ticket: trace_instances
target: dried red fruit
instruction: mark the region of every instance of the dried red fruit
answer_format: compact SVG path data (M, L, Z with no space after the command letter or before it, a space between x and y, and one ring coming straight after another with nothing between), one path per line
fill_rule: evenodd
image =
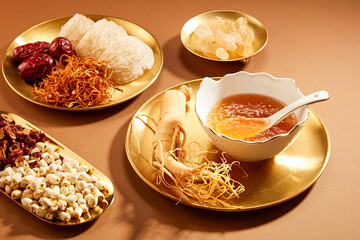
M55 59L59 59L63 54L65 54L69 56L73 55L77 55L76 54L75 50L71 43L67 38L63 37L56 37L51 43L49 49L49 54L55 58Z
M24 155L28 155L29 154L31 149L27 146L23 146L21 149L23 150L24 154Z
M0 147L0 162L5 161L3 160L7 159L6 152L5 154L6 149L4 149L1 145Z
M8 123L14 123L15 121L10 117L4 114L1 114L0 117L1 122L2 121L6 121Z
M40 41L36 41L38 42L30 43L16 47L13 52L13 57L15 61L21 62L25 60L30 57L40 53L49 53L49 49L50 45L48 42Z
M10 152L15 152L19 150L21 150L22 151L19 143L16 143L12 144L9 148Z
M16 139L15 130L14 132L14 127L10 124L7 125L1 128L4 130L6 137L7 135L10 139L8 140L12 139Z
M35 55L28 58L19 65L17 69L19 73L21 78L28 81L32 81L41 79L45 77L50 73L52 69L55 65L55 61L54 58L47 54L43 53L40 53Z
M29 136L25 139L25 143L29 145L27 146L34 147L36 143L36 139L32 138Z
M0 140L4 138L5 136L5 131L2 129L0 129Z
M15 133L17 138L20 139L25 139L29 134L30 136L30 129L23 128L20 130L16 131L16 133Z
M23 166L24 162L24 158L23 160L22 156L17 157L14 161L13 165L15 165L17 167Z
M16 150L18 151L11 151L8 156L8 158L16 158L20 156L23 156L23 150L21 149Z
M41 156L41 152L34 152L30 155L35 158L40 158Z
M37 142L44 142L48 140L44 133L38 130L34 129L26 129L20 125L16 125L14 120L10 117L4 114L0 114L0 121L3 121L5 125L0 126L0 135L2 132L2 140L0 137L0 170L2 170L7 164L11 164L13 166L22 166L24 162L23 157L24 155L28 155L34 147ZM37 157L41 156L41 151L33 154L31 155ZM31 164L37 165L37 161Z
M37 167L38 165L38 161L36 160L30 160L28 163L31 168Z

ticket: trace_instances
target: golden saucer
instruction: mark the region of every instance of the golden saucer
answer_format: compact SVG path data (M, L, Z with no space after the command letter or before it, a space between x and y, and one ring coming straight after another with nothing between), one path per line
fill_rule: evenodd
M226 62L235 61L240 61L244 63L247 63L250 57L261 51L265 46L268 40L268 34L266 29L264 25L259 21L253 17L245 13L235 11L225 10L217 10L203 13L196 16L187 21L184 25L181 31L180 37L184 47L194 54L198 56L209 60ZM230 57L229 59L223 60L216 58L209 57L205 56L202 52L196 50L195 46L194 37L193 33L197 26L201 24L207 25L213 16L218 16L229 20L236 21L237 18L242 17L246 18L248 21L248 25L253 29L255 36L255 42L253 42L253 47L254 51L250 56L244 57Z
M248 174L247 178L241 170L235 167L234 168L231 175L233 179L237 180L245 186L245 192L241 194L239 198L233 199L229 202L232 207L222 207L206 206L194 201L180 200L178 193L162 184L156 185L156 174L149 163L152 156L152 143L153 133L145 126L143 122L135 117L142 114L149 115L158 121L160 116L161 102L165 90L147 101L136 113L130 123L127 133L125 146L128 158L133 168L140 178L151 187L160 193L169 198L191 206L210 210L221 211L245 211L266 208L286 201L297 196L313 185L323 172L327 164L330 153L330 141L328 133L324 125L321 120L311 108L308 121L295 140L288 148L274 158L255 163L240 162L242 169ZM198 79L174 86L173 88L177 89L184 84L192 88L192 99L188 104L184 125L187 135L186 144L196 142L203 146L205 150L211 150L216 149L204 131L197 117L194 109L195 95L202 79ZM219 161L219 154L209 160ZM147 121L146 118L141 118L151 125L151 121Z
M30 129L36 129L41 131L45 133L46 137L50 139L49 143L54 146L60 149L59 154L61 158L68 157L78 161L80 164L84 164L88 166L93 173L91 175L96 177L103 182L107 188L109 192L105 197L107 204L104 208L97 207L89 210L90 215L80 217L78 220L72 219L68 222L64 222L59 220L53 220L53 221L40 217L34 213L25 208L20 202L13 199L7 194L4 190L0 189L0 193L1 192L24 209L34 216L43 221L51 224L67 226L76 225L91 221L97 218L105 211L110 207L114 200L114 187L110 179L105 175L85 160L65 146L52 137L26 120L15 114L2 111L0 111L0 114L4 114L10 117L18 124Z
M153 68L149 70L146 70L144 74L134 81L125 85L119 87L124 91L122 92L116 91L108 103L102 105L85 108L70 108L51 105L34 100L32 94L33 86L32 82L27 82L20 78L13 60L13 50L18 46L37 41L44 41L51 42L56 37L57 37L62 25L63 25L72 17L63 17L50 20L39 24L27 30L17 37L8 47L3 58L2 67L3 76L10 87L19 95L29 101L37 104L43 106L60 110L73 111L84 111L100 109L110 107L119 104L132 98L143 92L145 90L156 80L163 66L163 52L157 40L148 32L146 30L135 24L119 18L99 15L85 15L95 21L105 18L105 19L113 21L123 27L128 33L130 35L137 37L150 46L154 53L155 61Z

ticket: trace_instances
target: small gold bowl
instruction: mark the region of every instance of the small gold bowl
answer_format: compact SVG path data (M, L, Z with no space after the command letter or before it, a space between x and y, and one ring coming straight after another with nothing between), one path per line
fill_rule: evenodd
M228 62L233 61L240 61L244 63L247 63L250 57L261 51L265 46L268 40L268 34L266 29L264 25L259 21L253 17L247 14L240 12L228 10L216 10L214 11L206 12L198 15L192 18L185 23L181 31L180 35L182 43L187 50L196 55L205 59L216 61ZM234 57L230 55L230 58L225 60L205 56L202 52L196 50L195 45L196 35L195 37L194 31L199 24L208 25L209 22L214 16L217 16L227 20L236 21L237 18L242 17L246 18L248 22L248 26L251 27L254 32L255 36L255 40L252 44L254 50L252 54L246 57Z

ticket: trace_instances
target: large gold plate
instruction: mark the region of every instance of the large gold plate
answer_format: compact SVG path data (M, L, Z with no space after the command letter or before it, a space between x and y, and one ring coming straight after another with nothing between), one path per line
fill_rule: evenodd
M173 190L161 184L156 185L156 174L148 162L152 156L152 140L153 134L144 124L144 123L135 117L143 114L149 115L158 120L160 116L161 103L164 91L149 99L136 113L130 123L127 133L125 146L128 158L135 172L151 187L160 193L176 201L192 206L205 209L220 211L243 211L260 209L282 203L302 193L315 183L326 167L330 153L330 141L327 130L321 120L311 108L308 121L295 140L286 150L276 156L275 158L255 163L251 163L241 162L240 164L243 170L247 173L248 177L238 168L234 168L231 175L233 179L240 181L245 187L245 192L241 194L239 198L234 199L229 202L233 207L221 207L207 206L194 201L180 200L180 196ZM203 129L194 109L194 102L195 95L200 85L201 79L188 82L184 84L192 88L192 99L188 104L184 125L187 134L186 143L190 143L195 141L199 143L207 150L217 149L210 141ZM210 158L215 161L219 161L219 154ZM177 90L182 84L172 87ZM146 117L141 119L146 121ZM151 120L147 122L151 125Z
M73 108L61 107L43 103L33 99L32 91L33 89L33 84L25 81L20 78L13 60L13 50L18 46L37 41L45 41L50 42L57 37L62 25L63 25L72 17L63 17L47 21L39 24L27 30L20 35L10 44L5 53L2 64L2 70L4 78L10 87L18 94L25 99L42 106L61 110L74 111L85 111L106 108L119 104L132 98L143 92L145 90L156 80L163 66L163 54L160 46L156 39L148 32L146 30L135 24L119 18L97 15L85 15L95 21L105 18L105 19L113 21L123 27L128 33L130 35L137 37L150 46L153 51L155 59L154 65L151 70L146 70L144 74L132 82L126 85L120 86L123 92L118 91L113 94L110 102L102 105L84 108Z
M235 11L225 10L216 10L214 11L206 12L198 15L192 18L185 23L181 31L180 37L184 47L194 54L198 56L209 60L226 62L235 61L240 61L246 64L250 57L256 54L262 50L265 46L268 40L268 34L266 29L264 25L259 21L255 18L245 13ZM238 57L230 56L230 58L225 60L205 56L202 52L196 50L195 40L195 36L194 31L199 24L207 25L213 16L223 17L222 18L227 20L236 21L237 18L242 17L246 18L248 21L248 26L252 28L254 32L255 36L255 40L252 45L254 50L252 54L246 57Z
M2 111L0 111L0 114L5 114L12 118L18 124L30 129L36 129L41 131L45 133L46 137L50 140L49 142L50 144L59 148L59 154L61 158L68 157L78 161L81 164L87 165L92 172L92 176L96 176L99 180L103 181L109 192L105 198L108 203L105 208L101 208L97 207L89 210L90 216L84 217L80 217L78 220L72 219L68 222L64 222L59 220L52 221L38 216L22 206L20 202L13 199L3 190L1 188L0 191L10 199L16 203L25 210L34 216L43 221L51 224L68 226L72 225L76 225L91 221L97 218L105 211L110 207L114 200L114 187L110 179L105 175L85 160L65 146L55 139L26 120L15 114Z

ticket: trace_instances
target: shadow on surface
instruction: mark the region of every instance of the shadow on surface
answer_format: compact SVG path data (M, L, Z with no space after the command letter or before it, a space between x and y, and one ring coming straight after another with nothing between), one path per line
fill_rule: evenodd
M156 218L159 223L172 225L180 229L186 229L195 231L218 232L222 232L246 229L255 227L272 221L284 215L295 207L306 197L310 190L308 190L296 197L282 204L258 210L239 212L221 212L206 210L188 206L183 204L176 204L176 202L165 197L158 193L150 187L137 176L129 163L125 162L124 164L131 184L134 188L139 196L143 198L148 204L155 208L157 213ZM137 208L136 219L137 224L143 221L143 226L135 226L139 230L144 228L146 224L146 219L141 208Z
M166 68L174 74L186 80L191 80L195 77L201 78L206 76L211 77L220 77L225 75L225 74L237 72L246 69L246 64L241 63L240 61L230 62L223 62L207 60L197 56L188 51L183 45L182 45L179 34L171 39L165 44L163 48L164 56L164 67Z
M308 190L296 197L282 204L259 210L239 212L220 212L200 209L181 204L176 204L176 202L160 194L149 186L139 177L130 164L125 151L119 148L125 145L125 140L128 124L125 124L116 135L113 146L111 148L111 159L113 160L110 165L111 173L114 180L114 185L122 192L126 202L134 203L134 218L132 222L135 234L134 239L141 239L142 237L152 235L154 227L165 228L163 227L171 228L178 234L183 230L211 232L224 232L252 228L272 221L286 214L294 208L306 197L310 190ZM148 143L141 142L143 145Z
M45 122L48 124L53 125L54 124L64 126L74 126L88 124L94 122L100 121L107 118L112 116L123 110L129 106L133 103L134 99L131 99L118 105L117 105L102 109L86 111L70 111L58 110L37 105L24 99L17 95L17 94L5 91L1 91L8 95L12 95L4 99L13 99L16 98L16 102L13 103L9 100L9 105L13 105L13 109L17 109L13 113L18 115L28 121L32 123L37 122ZM6 109L2 109L0 110L7 111Z

